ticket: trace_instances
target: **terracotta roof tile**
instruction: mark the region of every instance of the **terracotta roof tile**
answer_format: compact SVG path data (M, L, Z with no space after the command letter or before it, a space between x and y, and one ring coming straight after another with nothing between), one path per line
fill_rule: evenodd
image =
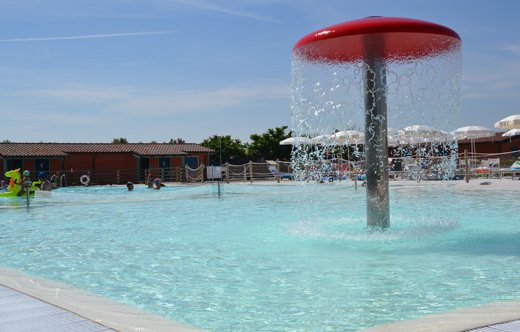
M101 143L0 143L0 157L62 157L66 156L73 153L131 153L142 156L182 156L191 153L202 153L212 152L212 150L197 144L177 144L155 143L133 143L123 144Z
M68 155L62 150L61 145L57 144L47 143L0 143L0 156L3 157L61 157Z
M183 151L190 153L190 152L195 153L203 153L214 152L213 150L198 144L192 143L186 143L184 144L178 144L178 145L181 149Z

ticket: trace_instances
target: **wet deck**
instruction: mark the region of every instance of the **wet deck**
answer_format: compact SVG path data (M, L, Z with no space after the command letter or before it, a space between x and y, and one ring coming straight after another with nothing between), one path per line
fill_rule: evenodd
M63 309L30 296L7 287L0 285L0 331L19 332L26 331L73 332L87 332L114 331L114 330L86 318Z

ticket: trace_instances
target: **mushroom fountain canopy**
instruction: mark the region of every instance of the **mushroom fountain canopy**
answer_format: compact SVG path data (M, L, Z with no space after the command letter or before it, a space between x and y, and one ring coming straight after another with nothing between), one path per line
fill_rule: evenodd
M458 34L447 27L426 21L406 18L382 17L368 17L331 26L314 32L300 39L293 48L293 52L299 57L312 62L354 62L364 60L368 58L376 58L394 61L413 61L417 59L446 53L460 48L461 40Z

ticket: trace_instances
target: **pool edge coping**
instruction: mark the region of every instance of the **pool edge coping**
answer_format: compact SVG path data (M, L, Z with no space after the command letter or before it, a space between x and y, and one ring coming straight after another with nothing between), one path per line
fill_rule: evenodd
M384 324L358 330L358 332L388 332L403 331L426 332L455 332L466 331L495 325L508 322L520 320L520 301L498 301L474 307L468 307L457 309L453 311L427 315L420 318Z
M188 332L205 331L198 328L176 322L115 301L71 286L64 283L40 277L30 275L10 268L0 267L0 284L50 304L61 308L118 331L169 331Z

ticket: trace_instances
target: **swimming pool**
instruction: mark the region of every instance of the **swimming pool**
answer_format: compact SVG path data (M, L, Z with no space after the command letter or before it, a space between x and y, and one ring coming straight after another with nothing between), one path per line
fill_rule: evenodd
M423 184L391 187L391 228L384 232L372 232L366 228L364 187L355 190L350 182L346 185L328 184L316 185L236 184L224 185L222 197L218 199L215 185L168 187L156 192L139 186L131 193L121 186L63 188L53 192L51 197L33 200L29 212L25 208L25 200L0 200L0 265L55 280L188 324L214 331L347 331L500 300L520 299L517 276L520 266L520 220L515 207L520 198L520 192L461 192L448 185Z

